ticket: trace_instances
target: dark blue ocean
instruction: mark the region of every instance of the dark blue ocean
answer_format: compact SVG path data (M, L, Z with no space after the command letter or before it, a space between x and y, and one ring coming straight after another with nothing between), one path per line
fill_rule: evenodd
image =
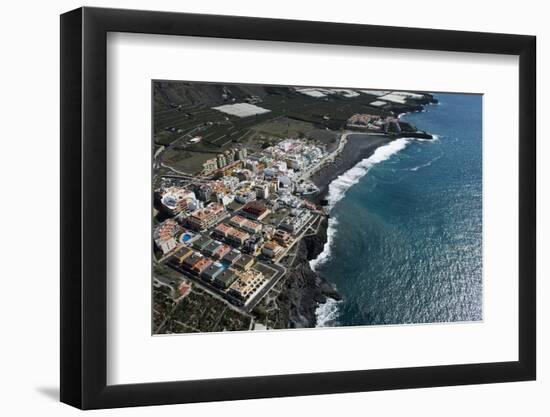
M474 321L482 319L482 99L481 95L437 94L440 104L427 106L425 112L404 115L403 119L439 137L434 141L400 139L378 149L373 156L363 161L331 184L329 198L332 205L328 242L319 258L312 262L312 267L334 284L343 297L343 301L323 304L317 309L318 326L335 326Z

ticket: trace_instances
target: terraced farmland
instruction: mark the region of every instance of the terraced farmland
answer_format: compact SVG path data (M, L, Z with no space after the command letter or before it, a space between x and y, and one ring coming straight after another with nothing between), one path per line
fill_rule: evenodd
M202 164L208 159L238 144L242 144L253 150L262 146L265 141L271 142L287 136L320 138L329 144L335 137L319 133L323 131L337 132L345 127L347 119L355 113L389 114L389 110L372 107L367 104L376 99L376 95L371 95L363 92L354 97L333 94L320 98L311 97L298 92L292 87L283 87L239 84L231 85L200 83L156 81L153 87L154 114L153 119L155 145L167 147L160 153L159 160L160 165L182 172L195 173L202 169ZM245 102L253 104L270 111L266 113L245 117L239 117L221 112L212 107ZM399 105L393 103L391 110L397 113Z

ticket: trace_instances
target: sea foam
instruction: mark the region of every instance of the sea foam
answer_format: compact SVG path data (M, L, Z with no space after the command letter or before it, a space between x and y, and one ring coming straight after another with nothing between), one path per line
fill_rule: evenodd
M358 183L361 178L366 175L373 166L388 159L394 154L405 148L412 139L408 138L400 138L376 149L374 153L369 157L364 159L330 183L327 197L328 205L330 210L334 207L336 203L342 199L349 188ZM329 220L327 230L327 239L324 245L323 250L316 258L310 261L310 267L314 270L329 259L331 254L331 245L337 230L338 220L332 217Z
M416 171L422 168L428 167L432 165L432 163L438 160L443 156L439 155L426 163L410 168L410 171Z
M388 159L394 154L404 149L411 140L408 138L400 138L376 149L374 153L369 157L364 159L330 183L327 198L329 209L332 209L336 203L342 199L349 188L359 182L360 179L367 174L370 169L375 165Z
M318 266L326 262L330 258L331 254L331 244L333 240L336 233L336 227L338 224L337 218L331 217L328 222L327 231L327 238L324 244L322 252L314 259L310 260L309 264L310 264L311 269L315 271Z
M430 139L426 139L418 138L414 139L419 142L435 142L439 140L440 138L440 136L436 134L432 134L432 138Z
M400 138L376 149L374 153L369 157L364 159L343 174L338 177L330 183L327 197L329 209L332 209L338 201L342 199L349 188L358 183L361 178L366 175L373 166L388 159L394 154L404 149L413 139L411 138ZM310 260L310 268L315 271L318 267L330 259L332 242L337 231L338 220L332 216L328 221L327 232L327 239L324 245L323 250L315 259ZM317 323L315 327L323 327L333 325L338 315L338 301L329 298L325 303L319 305L316 310Z
M316 314L317 320L316 327L331 327L335 325L337 321L338 317L338 304L341 302L330 298L328 298L326 302L319 305L316 310Z

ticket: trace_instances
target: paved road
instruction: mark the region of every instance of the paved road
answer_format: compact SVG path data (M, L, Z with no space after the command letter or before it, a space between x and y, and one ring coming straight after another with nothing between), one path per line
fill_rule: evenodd
M264 286L257 294L246 303L244 308L248 311L252 311L255 307L263 298L280 280L286 273L286 269L283 265L275 264L268 265L264 264L264 266L277 270L277 274L266 284Z
M318 162L313 166L309 168L305 171L300 172L295 178L297 182L307 179L315 172L323 166L327 162L332 162L337 155L343 150L345 145L347 142L347 135L352 132L346 132L341 135L339 144L337 148L332 152L326 155Z
M279 261L285 257L289 250L303 238L306 232L315 222L319 217L319 215L317 214L313 214L312 217L302 228L299 235L298 234L292 243L292 244L285 248L281 254L277 257L277 261L274 263L278 264Z
M270 281L257 295L245 305L245 310L252 311L253 309L274 286L279 282L282 277L286 275L287 268L278 262L266 265L267 266L279 270L279 273L273 278ZM279 260L283 259L287 254L290 249L301 240L312 225L319 219L319 215L314 215L310 221L303 227L301 232L299 236L294 240L293 244L286 248L283 253L279 258Z
M197 277L187 273L181 269L169 263L166 263L167 266L183 275L184 278L192 282L210 295L219 300L222 301L232 308L240 313L245 315L251 317L248 311L240 306L233 304L221 290ZM165 282L164 279L167 279L163 277L162 281ZM161 276L157 277L161 279ZM170 281L168 278L168 283Z

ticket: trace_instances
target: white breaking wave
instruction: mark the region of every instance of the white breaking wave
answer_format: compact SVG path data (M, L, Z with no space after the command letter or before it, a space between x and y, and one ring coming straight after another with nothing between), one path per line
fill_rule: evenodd
M349 188L358 183L361 178L366 175L373 166L388 159L394 154L405 148L412 138L400 138L376 149L374 153L369 157L364 159L343 174L338 177L330 183L327 198L329 209L332 209L336 203L342 199ZM332 243L337 230L336 227L338 223L337 219L330 217L327 228L327 239L324 245L323 250L315 259L309 261L311 269L315 271L318 266L324 263L330 258Z
M440 136L436 134L432 134L432 139L428 139L416 138L415 140L419 142L434 142L439 140L440 138Z
M400 138L376 149L374 153L369 157L364 159L343 174L338 177L330 183L327 198L329 209L332 209L336 203L342 199L349 188L357 183L375 165L388 159L394 154L402 150L414 139L410 138ZM338 315L338 301L329 298L325 303L319 304L316 310L317 323L316 327L324 327L333 325ZM327 239L324 245L323 250L317 257L309 262L311 269L315 271L318 266L330 259L332 243L337 230L338 222L336 218L331 217L328 222L327 231Z
M318 266L326 262L330 258L331 252L331 245L333 240L336 233L338 222L336 218L331 217L328 222L327 231L327 238L325 244L324 242L323 251L314 259L310 260L309 264L311 269L315 271Z
M326 302L318 306L316 310L316 317L317 321L316 323L316 327L331 327L335 325L338 317L338 304L341 302L330 298L328 298Z
M437 157L431 160L424 164L422 164L418 166L411 168L410 171L416 171L422 168L430 166L432 163L440 159L442 157L440 156Z
M375 165L388 159L394 154L404 149L411 140L410 138L400 138L376 149L374 153L369 157L364 159L330 183L327 198L329 209L332 209L336 203L342 199L349 188L359 182L360 179L367 174L370 169Z

